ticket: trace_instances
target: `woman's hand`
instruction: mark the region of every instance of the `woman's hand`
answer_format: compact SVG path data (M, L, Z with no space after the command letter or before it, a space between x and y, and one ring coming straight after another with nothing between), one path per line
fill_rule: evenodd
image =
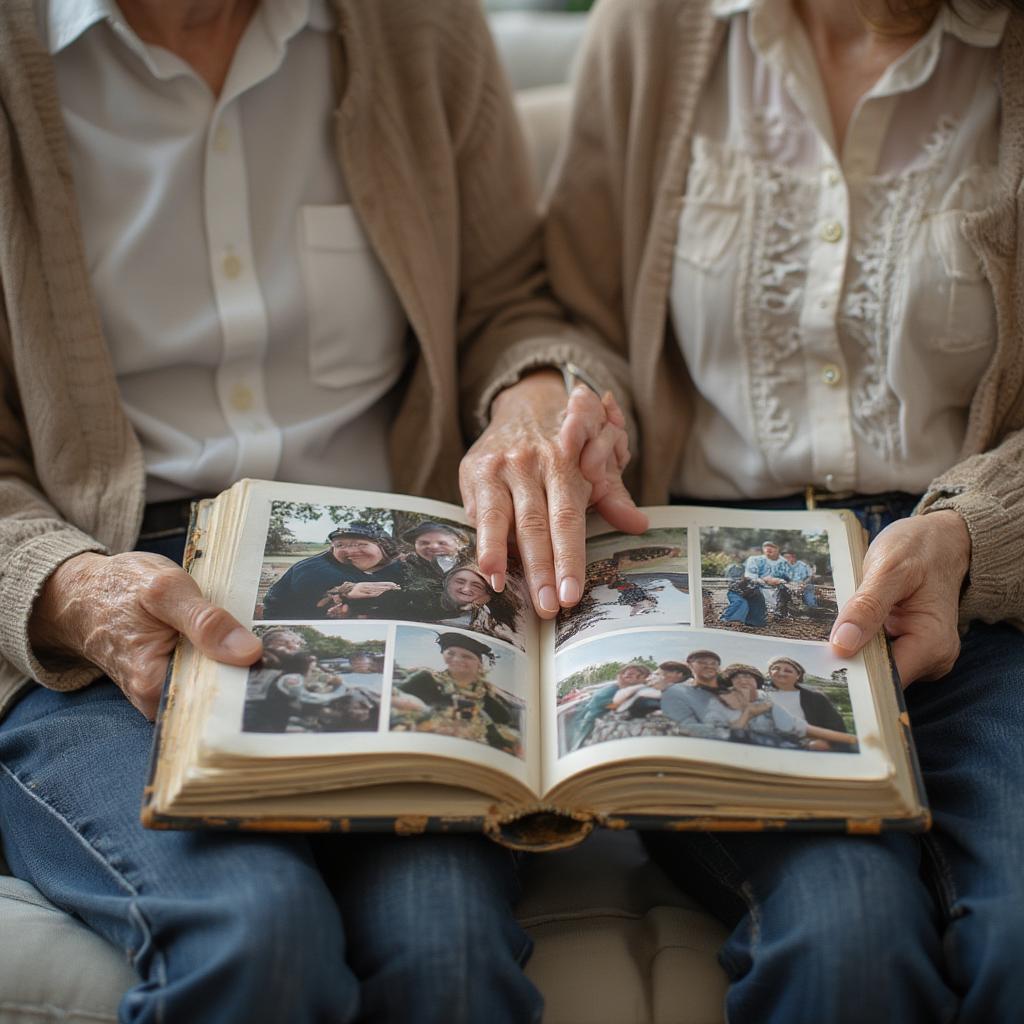
M572 606L580 599L585 571L584 539L586 510L592 506L616 529L637 534L647 528L647 517L637 509L620 479L629 458L624 416L610 393L600 398L583 385L575 388L567 400L561 375L548 370L535 372L498 395L492 405L490 425L463 459L460 469L460 485L467 514L476 527L478 563L496 592L504 588L509 538L513 535L525 568L534 606L541 617L552 618L560 607Z
M159 555L135 552L112 556L87 553L68 559L49 577L36 602L29 626L31 643L41 661L82 657L98 667L120 687L129 701L150 720L155 716L170 657L181 634L188 638L200 652L227 665L248 666L260 659L262 642L223 609L205 600L193 579L175 563Z
M903 687L919 679L937 679L950 672L959 654L960 644L957 628L959 595L970 564L971 540L964 520L956 511L944 510L900 520L885 528L871 544L865 557L863 582L838 616L829 641L839 656L850 656L860 650L883 626L893 640L892 651Z

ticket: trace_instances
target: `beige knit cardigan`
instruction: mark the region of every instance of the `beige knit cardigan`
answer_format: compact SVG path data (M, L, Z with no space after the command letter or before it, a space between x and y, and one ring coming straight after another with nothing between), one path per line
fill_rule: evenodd
M355 207L406 312L410 328L410 363L389 443L396 489L458 501L457 469L464 447L458 412L462 407L467 434L477 428L492 395L528 367L572 360L607 387L625 379L626 370L567 327L546 292L536 201L511 101L478 0L335 0L339 23L340 103L334 119L337 150ZM41 666L27 639L27 621L41 585L61 561L84 551L125 551L136 542L144 501L144 469L140 446L124 413L85 266L70 165L51 60L37 28L34 0L0 2L0 572L0 713L29 676L55 689L82 687L99 673L87 663Z
M601 0L592 14L577 81L570 136L549 201L546 241L547 268L556 294L579 326L629 361L633 401L640 421L643 503L664 503L686 441L693 390L668 318L668 294L697 101L724 39L724 23L710 15L708 0ZM930 485L919 510L956 509L965 518L973 543L969 583L961 599L961 620L1024 620L1024 311L1024 16L1015 13L1009 20L1000 53L1001 133L999 160L1002 187L991 208L965 217L963 228L995 293L998 337L994 355L974 395L960 461Z

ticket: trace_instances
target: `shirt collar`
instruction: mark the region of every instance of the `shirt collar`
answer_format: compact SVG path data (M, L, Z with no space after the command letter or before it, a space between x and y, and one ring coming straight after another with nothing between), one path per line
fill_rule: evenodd
M55 55L70 45L96 23L108 20L128 28L115 0L43 0L46 17L48 50L51 55ZM305 27L324 32L334 28L335 18L328 0L260 0L264 15L272 32L284 41Z
M973 0L959 0L955 11L949 3L943 3L936 17L940 27L939 31L949 33L967 44L982 47L993 47L1000 44L1010 12L1006 7L991 8ZM772 5L773 0L711 0L711 10L714 17L725 20L736 14Z

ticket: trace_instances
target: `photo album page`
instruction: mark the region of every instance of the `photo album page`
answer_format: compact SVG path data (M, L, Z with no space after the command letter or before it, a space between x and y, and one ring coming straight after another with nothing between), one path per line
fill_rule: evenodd
M219 596L225 607L264 641L264 657L249 670L218 666L215 697L205 725L203 745L228 754L282 759L346 753L413 753L467 761L510 776L535 791L539 784L538 626L518 564L511 560L504 590L496 593L476 562L475 533L458 508L428 500L347 490L342 504L336 489L249 481L225 592Z

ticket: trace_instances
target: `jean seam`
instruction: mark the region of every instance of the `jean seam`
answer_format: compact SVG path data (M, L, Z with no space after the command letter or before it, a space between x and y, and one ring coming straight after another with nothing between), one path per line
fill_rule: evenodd
M930 862L930 868L935 878L938 894L941 898L942 909L948 921L955 917L955 908L960 899L956 886L952 870L940 846L932 835L926 834L921 837L924 848L928 851Z
M166 968L163 954L156 944L151 926L137 902L140 893L132 883L84 836L65 815L38 794L4 763L0 761L0 768L25 795L58 821L75 839L93 859L97 861L119 886L129 894L128 917L133 923L135 930L141 932L142 940L131 953L131 965L138 971L137 964L138 952L147 942L152 947L159 987L163 990L166 986ZM163 1021L163 997L157 999L157 1020Z

